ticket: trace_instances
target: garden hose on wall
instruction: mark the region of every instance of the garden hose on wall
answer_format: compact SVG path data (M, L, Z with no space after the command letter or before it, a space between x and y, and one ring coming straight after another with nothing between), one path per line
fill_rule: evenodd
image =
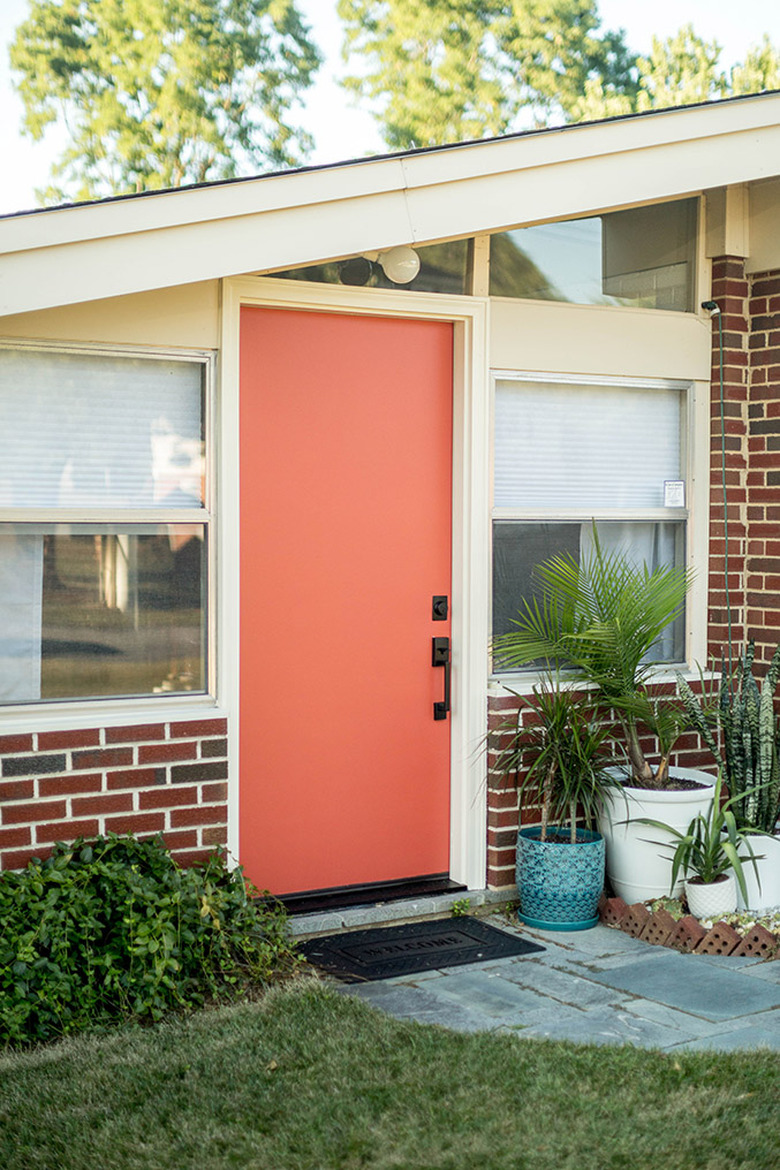
M722 313L716 301L706 301L701 304L702 308L710 313L713 319L717 317L719 338L719 378L720 400L721 458L722 495L724 512L724 535L725 543L724 566L724 577L727 617L728 641L729 679L733 672L732 618L729 584L729 545L726 470L725 421L724 378L724 351Z

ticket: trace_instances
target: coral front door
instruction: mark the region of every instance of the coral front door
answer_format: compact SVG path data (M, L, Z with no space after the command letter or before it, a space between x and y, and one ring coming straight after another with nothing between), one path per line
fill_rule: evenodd
M240 860L256 885L281 894L449 873L450 777L450 724L441 710L447 668L433 665L433 638L449 638L451 559L453 328L449 323L245 306L241 318Z

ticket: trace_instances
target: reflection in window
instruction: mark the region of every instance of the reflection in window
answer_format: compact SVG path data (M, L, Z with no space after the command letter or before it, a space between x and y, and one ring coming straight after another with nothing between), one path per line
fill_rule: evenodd
M198 691L205 690L205 528L200 525L123 526L111 528L77 525L19 525L0 525L0 550L4 619L0 648L0 702L11 702Z
M555 522L493 521L493 635L498 636L512 631L524 601L542 600L542 592L536 570L538 565L552 557L565 556L578 561L593 555L593 528L591 520L583 521ZM600 544L606 554L617 553L626 554L637 566L646 565L650 572L662 566L683 567L685 562L685 522L599 521L597 526ZM684 615L680 615L664 632L651 651L650 660L658 662L683 662L685 655L684 632ZM505 669L497 659L493 667L498 673Z
M211 517L206 505L206 362L200 358L169 358L16 344L0 347L0 427L5 442L0 484L0 704L207 690L206 614L207 550Z
M490 294L496 296L563 301L581 304L622 305L689 312L693 307L697 201L693 199L627 210L589 218L531 226L491 236L490 263Z
M324 283L355 285L376 288L430 292L452 295L466 295L469 291L470 240L458 240L414 248L420 259L420 270L415 279L407 284L396 284L387 277L378 263L354 264L353 260L334 262L272 273L273 277Z

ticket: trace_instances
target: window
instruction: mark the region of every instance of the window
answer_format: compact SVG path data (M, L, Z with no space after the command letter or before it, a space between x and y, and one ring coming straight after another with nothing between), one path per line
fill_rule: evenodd
M278 278L303 280L321 283L337 283L386 289L430 292L448 295L467 295L470 291L471 240L457 240L431 245L414 247L420 260L420 271L412 281L406 284L396 284L387 277L378 263L362 261L360 257L272 273L268 275Z
M31 346L0 346L0 429L5 443L0 475L0 701L5 704L44 700L119 697L207 690L206 595L210 517L206 476L206 398L208 359L110 354L88 350L66 352Z
M692 199L616 212L595 217L534 226L492 235L490 251L490 295L590 304L617 305L681 311L693 310L697 201Z
M493 543L493 635L509 632L522 599L532 597L537 587L533 568L551 556L568 553L578 559L589 551L592 541L592 524L595 519L603 548L624 550L639 563L684 565L686 552L686 531L684 433L685 386L679 383L613 384L591 381L564 383L515 376L497 381L495 404ZM669 628L653 656L659 661L684 661L684 622L681 617Z

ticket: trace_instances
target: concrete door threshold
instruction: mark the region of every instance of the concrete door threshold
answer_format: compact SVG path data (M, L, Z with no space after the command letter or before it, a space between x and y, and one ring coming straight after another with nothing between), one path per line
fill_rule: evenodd
M388 926L417 919L440 917L450 914L455 903L467 901L469 913L491 911L516 900L517 895L514 887L501 890L475 890L432 895L411 899L365 905L292 916L289 920L291 934L298 938L306 938L326 934L384 925Z

